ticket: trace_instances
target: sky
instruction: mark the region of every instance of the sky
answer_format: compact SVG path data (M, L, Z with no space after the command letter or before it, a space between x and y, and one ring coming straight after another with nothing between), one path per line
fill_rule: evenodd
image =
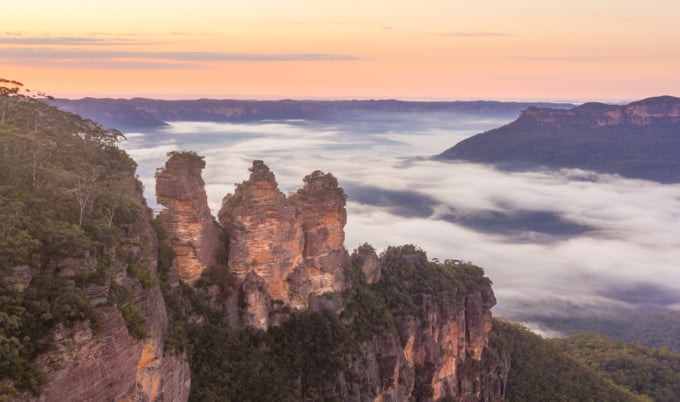
M402 1L398 0L256 0L240 1L208 0L141 0L94 1L75 0L4 1L0 18L0 77L22 82L26 87L63 98L98 97L150 97L167 99L224 98L272 99L286 98L325 99L384 98L429 100L484 99L510 100L625 101L666 94L680 96L680 24L676 23L680 8L678 0L623 1L617 0L510 0L459 1L451 0Z

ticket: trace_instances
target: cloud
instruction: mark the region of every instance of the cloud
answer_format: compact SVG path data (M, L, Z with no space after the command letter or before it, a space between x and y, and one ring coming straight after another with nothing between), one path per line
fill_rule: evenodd
M134 40L130 38L119 37L113 38L104 38L92 36L75 36L71 37L61 36L51 37L53 36L37 37L25 37L18 33L11 35L5 31L5 37L0 37L0 45L31 45L54 46L102 46L125 45L135 44L140 45L145 45L152 44L152 42Z
M64 65L78 63L79 67L107 68L200 68L204 62L309 62L348 61L359 60L355 56L340 54L312 53L240 53L218 52L148 51L137 51L105 49L53 47L45 46L17 46L3 48L0 52L0 59L16 64L35 63L60 63ZM92 38L53 38L54 43L47 44L74 44L111 45L117 42ZM38 42L38 38L1 38L0 44L20 43L21 39L32 44L46 44Z
M302 178L316 169L333 173L349 195L345 245L350 250L367 241L380 251L390 245L415 244L425 249L430 257L467 260L483 267L493 282L498 304L493 312L511 318L530 314L570 316L621 313L646 306L680 306L680 275L677 258L680 253L680 224L680 185L667 185L573 169L526 172L504 172L489 166L466 163L446 163L413 156L436 154L468 136L508 122L494 115L475 122L468 116L452 114L409 114L390 123L385 115L367 114L321 122L282 121L257 124L220 124L172 123L170 129L132 137L123 145L141 158L139 172L147 189L147 197L153 198L153 172L165 162L164 152L170 148L194 150L206 157L207 166L204 173L211 208L216 213L225 194L233 191L233 186L247 178L252 159L262 159L273 170L282 192L291 192L302 186Z
M383 189L378 187L345 183L343 187L348 195L349 199L355 202L376 206L383 207L392 214L404 217L414 217L427 218L433 215L437 201L431 197L414 191L399 191Z
M76 57L83 59L102 59L125 58L158 59L185 61L320 61L359 60L355 56L339 54L311 53L285 53L281 54L269 53L241 53L219 52L210 52L146 51L102 50L79 48L72 48L66 49L50 47L12 47L3 49L2 55L4 58L11 57L68 59ZM91 43L98 44L103 43L112 44L111 42L93 38L90 42L87 38L54 38L55 41L67 41L72 40L84 43ZM4 38L9 42L15 41L21 38ZM24 38L28 41L33 41L35 38Z

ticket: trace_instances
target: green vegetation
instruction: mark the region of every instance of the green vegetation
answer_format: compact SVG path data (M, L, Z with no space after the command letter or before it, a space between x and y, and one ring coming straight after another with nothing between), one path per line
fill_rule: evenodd
M595 370L603 377L638 394L649 396L653 400L659 402L680 400L680 353L669 351L665 349L656 349L648 348L639 344L634 344L612 339L593 333L574 334L562 339L556 339L549 341L554 345L580 362Z
M623 387L615 384L592 368L585 365L563 352L561 347L555 343L547 341L520 325L499 319L494 319L493 328L490 334L490 348L485 353L496 354L502 358L508 359L511 363L507 387L506 400L511 402L544 401L650 401L647 397L635 394Z
M109 284L109 268L117 261L114 251L119 244L123 226L139 221L142 209L129 194L135 189L134 175L137 165L116 144L124 138L120 132L103 128L97 123L49 106L45 95L24 90L23 85L15 81L0 79L0 208L0 338L0 379L11 379L18 390L29 390L37 394L43 379L32 364L33 359L49 347L45 336L59 324L69 327L79 322L88 322L96 330L100 318L80 287ZM144 284L147 279L142 268L131 266L132 271ZM137 319L132 312L131 323Z
M428 261L425 252L411 244L399 247L390 247L381 254L382 268L382 277L375 287L393 314L417 313L418 307L423 305L425 298L430 298L437 302L445 298L449 298L470 293L478 289L481 284L490 284L489 279L484 277L483 271L480 267L454 260L448 260L443 263L436 261Z
M170 161L177 160L181 160L191 162L196 162L189 165L190 169L190 174L196 176L200 176L201 172L205 167L205 162L204 157L200 155L193 151L171 151L166 154ZM155 175L157 177L164 172L165 168L158 168Z
M149 289L155 282L154 276L152 272L142 267L138 263L133 262L128 266L127 273L128 275L137 279L141 282L140 283L144 289Z
M138 340L142 339L147 336L145 326L146 320L138 309L129 305L124 306L119 306L118 308L122 315L129 333L134 339Z
M332 384L340 373L351 377L351 371L345 356L353 342L348 328L332 312L302 312L293 315L283 326L272 328L266 332L251 330L237 332L218 325L192 326L188 334L194 347L190 349L190 361L192 368L192 390L190 400L201 401L252 401L275 400L291 401L304 400L324 400L324 384Z

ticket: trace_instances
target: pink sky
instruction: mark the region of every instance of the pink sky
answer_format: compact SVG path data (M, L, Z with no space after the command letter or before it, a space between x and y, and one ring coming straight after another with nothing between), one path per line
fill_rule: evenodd
M415 2L376 0L308 0L192 1L164 0L100 2L35 0L4 4L0 22L0 77L22 81L26 86L60 97L129 97L140 96L164 98L390 98L413 99L630 100L665 94L680 96L680 23L680 2L661 0L643 2L597 1L512 1L492 0L477 2L426 0Z

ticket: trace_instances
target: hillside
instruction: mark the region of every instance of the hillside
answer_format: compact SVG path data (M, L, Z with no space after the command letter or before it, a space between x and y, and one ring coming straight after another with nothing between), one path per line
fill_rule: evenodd
M563 339L556 339L549 341L555 346L580 362L595 370L603 377L638 394L645 395L658 402L667 401L677 401L680 394L680 353L671 352L666 349L654 349L609 338L593 333L575 334Z
M664 96L642 100L625 105L609 105L597 103L588 103L569 109L562 110L531 107L521 113L519 118L508 125L468 138L445 151L435 158L442 160L460 160L497 165L501 169L518 170L527 170L539 168L577 168L666 183L680 182L680 124L680 98Z

